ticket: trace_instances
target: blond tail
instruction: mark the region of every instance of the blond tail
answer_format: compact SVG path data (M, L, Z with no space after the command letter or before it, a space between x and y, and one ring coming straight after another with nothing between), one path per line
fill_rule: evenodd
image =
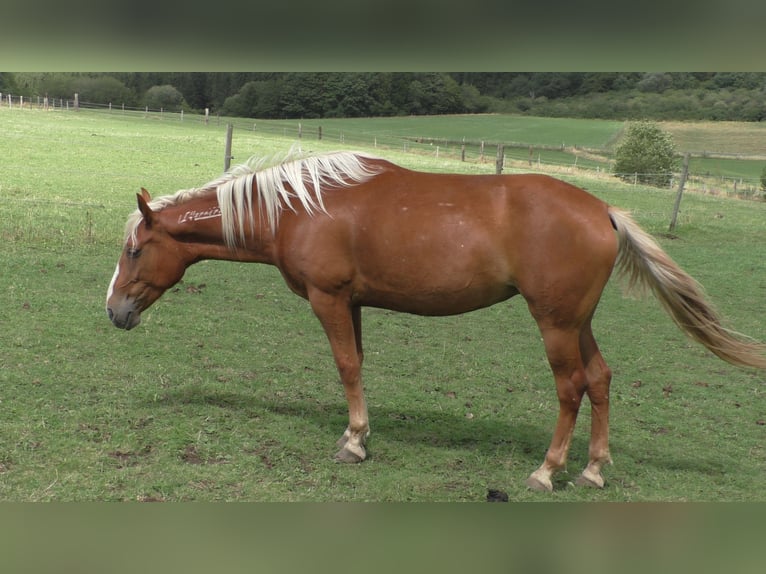
M706 300L701 286L669 257L648 233L642 230L626 212L610 207L609 214L618 236L619 250L616 267L621 274L627 277L629 288L645 286L650 288L678 326L693 339L700 343L720 358L732 364L766 369L766 347L724 327L717 312Z

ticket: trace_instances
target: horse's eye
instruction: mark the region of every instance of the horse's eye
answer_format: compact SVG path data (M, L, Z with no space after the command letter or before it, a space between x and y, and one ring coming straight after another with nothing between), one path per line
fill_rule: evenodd
M132 259L136 258L140 255L141 251L140 249L131 247L132 248L127 248L126 253L127 257Z

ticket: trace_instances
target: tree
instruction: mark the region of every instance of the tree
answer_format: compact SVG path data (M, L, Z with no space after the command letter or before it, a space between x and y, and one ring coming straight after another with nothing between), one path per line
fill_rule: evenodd
M671 75L667 73L646 73L642 79L638 82L637 87L641 92L652 92L661 93L671 87L673 79Z
M0 72L0 92L15 92L16 88L15 80L13 74L6 72Z
M664 187L670 184L673 169L677 166L677 160L675 146L669 133L663 131L655 122L642 121L628 125L623 142L615 149L615 160L614 171L617 176L624 180L633 181L634 176L639 182L659 187Z
M370 113L376 103L371 93L371 89L370 77L365 74L353 74L337 75L334 82L335 86L331 91L335 93L338 101L337 106L332 110L325 112L324 116L333 115L340 117L360 117L373 115Z
M411 80L406 88L407 99L403 108L404 113L416 115L427 114L445 114L460 113L465 111L461 89L457 82L447 74L441 73L416 73L411 76Z
M80 102L86 102L100 104L112 103L117 104L124 103L130 105L134 102L134 96L131 90L124 85L123 82L111 76L99 76L92 77L73 77L69 94L62 94L63 97L72 97L73 93L79 93Z
M231 115L243 117L264 118L281 118L280 97L280 83L276 80L250 81L241 87L238 93L225 99L221 111L226 115Z
M282 80L281 99L282 115L289 118L322 118L326 110L330 109L335 94L330 94L326 89L327 80L330 75L326 73L287 73Z
M182 100L191 108L202 110L210 105L209 99L208 78L214 76L204 73L196 72L174 73L172 81L166 81L161 83L176 88Z
M151 109L162 109L172 111L176 111L181 109L184 102L184 98L180 91L171 85L162 85L158 86L154 86L148 89L144 97L145 105Z

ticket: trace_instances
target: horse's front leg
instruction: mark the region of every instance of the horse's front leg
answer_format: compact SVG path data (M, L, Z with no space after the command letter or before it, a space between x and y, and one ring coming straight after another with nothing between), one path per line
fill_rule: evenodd
M351 307L345 298L317 291L309 294L309 300L316 315L319 319L329 340L341 381L343 385L349 409L349 425L337 444L340 448L335 457L336 461L351 463L362 462L366 457L365 442L369 434L369 426L368 415L361 378L362 353L361 340L361 313L359 307Z

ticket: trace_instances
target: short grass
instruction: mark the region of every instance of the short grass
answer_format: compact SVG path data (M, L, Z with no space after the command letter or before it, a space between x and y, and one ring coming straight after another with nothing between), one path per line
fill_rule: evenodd
M588 408L584 405L570 455L570 474L560 474L553 495L529 492L522 481L541 462L557 415L555 392L536 327L520 298L472 314L447 318L424 318L372 309L364 310L365 378L372 428L367 462L348 467L333 463L334 443L346 425L346 406L326 340L306 302L290 293L273 267L208 261L190 268L183 282L146 312L141 328L126 333L110 326L103 309L105 293L120 247L122 229L139 185L159 194L202 183L221 173L224 126L81 114L0 111L6 137L2 138L0 254L0 500L483 501L489 488L507 491L511 500L556 501L763 500L766 489L766 383L763 373L729 367L683 337L651 298L639 301L623 297L619 284L609 284L594 325L600 344L615 373L612 394L612 448L615 465L605 470L607 485L601 492L569 486L587 460ZM626 186L610 180L573 177L573 181L610 202L629 209L705 287L735 328L766 341L761 309L766 295L766 275L759 245L763 241L764 203L685 195L675 237L665 237L674 192ZM439 171L491 172L494 166L378 148L377 152L409 167ZM287 149L295 140L239 130L235 136L235 157ZM310 142L313 149L335 149L338 142Z

